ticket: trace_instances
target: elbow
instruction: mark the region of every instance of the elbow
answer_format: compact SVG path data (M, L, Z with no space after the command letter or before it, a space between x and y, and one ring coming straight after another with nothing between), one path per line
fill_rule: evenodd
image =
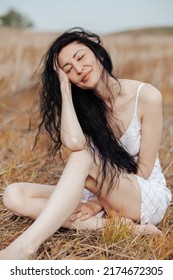
M82 140L80 142L78 139L70 137L72 138L68 139L64 139L64 141L62 141L63 145L69 150L72 152L76 151L80 151L84 149L85 149L86 145L86 140Z
M141 177L146 180L150 177L151 173L152 173L151 170L138 170L137 175Z

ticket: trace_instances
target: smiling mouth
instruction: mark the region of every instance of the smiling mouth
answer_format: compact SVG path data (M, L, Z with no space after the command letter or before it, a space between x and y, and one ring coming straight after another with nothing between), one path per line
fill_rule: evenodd
M88 71L84 74L82 78L82 82L84 82L88 81L89 77L90 79L90 75L92 71L93 70L90 70Z

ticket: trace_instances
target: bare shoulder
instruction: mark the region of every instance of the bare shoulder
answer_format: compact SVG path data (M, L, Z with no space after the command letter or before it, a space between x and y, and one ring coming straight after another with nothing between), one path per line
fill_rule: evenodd
M150 108L154 106L158 107L160 105L161 107L162 103L162 95L160 91L155 87L152 85L148 83L144 83L144 84L140 90L139 99L139 106L144 107L144 109ZM137 90L142 83L143 85L143 82L136 80L121 79L120 82L122 86L123 89L125 89L125 95L128 96L130 95L134 97L135 98Z
M156 117L158 120L162 114L162 95L160 91L155 87L150 84L145 84L141 89L140 95L139 98L139 104L141 120L144 116L145 118L146 119L153 119Z
M147 106L151 104L152 105L157 105L162 104L162 95L161 93L157 88L150 84L145 84L142 88L140 94L140 100L143 104Z

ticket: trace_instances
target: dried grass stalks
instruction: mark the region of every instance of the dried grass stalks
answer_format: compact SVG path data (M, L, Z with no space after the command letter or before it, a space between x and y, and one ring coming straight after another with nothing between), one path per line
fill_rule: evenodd
M0 49L0 62L1 66L0 79L0 196L0 249L5 247L25 230L28 228L32 221L26 218L18 217L13 214L4 207L2 201L3 191L9 183L21 181L56 184L62 171L63 165L57 158L54 163L50 160L47 154L47 141L45 137L41 138L38 145L33 152L32 149L35 133L32 131L28 132L28 122L31 115L31 111L33 99L32 93L28 87L35 65L37 65L49 42L55 38L56 34L34 34L23 32L0 29L1 36ZM62 229L59 230L43 244L33 258L38 259L139 259L173 259L173 203L172 203L159 227L163 232L163 236L138 236L134 237L127 227L120 224L117 231L111 220L103 230L91 231L70 231ZM119 76L129 78L137 79L154 84L163 92L164 106L164 133L160 150L160 156L162 165L169 187L173 192L173 112L172 108L173 100L172 68L173 52L172 48L173 38L171 37L137 36L134 41L133 35L121 35L115 36L111 35L103 38L105 44L108 48L115 62L116 70L118 63L119 72ZM66 151L64 151L66 157Z

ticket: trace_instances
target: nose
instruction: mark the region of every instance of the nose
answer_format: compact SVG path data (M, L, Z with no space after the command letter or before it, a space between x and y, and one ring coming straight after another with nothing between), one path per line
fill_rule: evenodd
M84 67L80 64L77 64L76 62L75 68L78 74L80 74L84 71Z

